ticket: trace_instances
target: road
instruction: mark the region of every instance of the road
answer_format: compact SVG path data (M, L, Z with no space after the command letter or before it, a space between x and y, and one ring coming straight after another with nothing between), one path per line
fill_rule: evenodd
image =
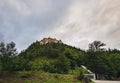
M100 80L94 80L95 83L120 83L120 81L112 81Z

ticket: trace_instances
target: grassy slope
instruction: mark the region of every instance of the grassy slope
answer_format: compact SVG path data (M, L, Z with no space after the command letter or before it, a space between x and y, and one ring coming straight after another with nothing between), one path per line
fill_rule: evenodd
M28 71L30 72L26 71L28 72L18 72L10 74L1 75L0 78L0 83L79 83L81 82L77 80L76 75L61 74L54 74L48 73L41 71L32 72Z

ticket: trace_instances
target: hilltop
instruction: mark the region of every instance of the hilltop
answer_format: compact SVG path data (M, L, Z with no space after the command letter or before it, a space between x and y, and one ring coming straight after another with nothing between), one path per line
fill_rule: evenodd
M84 55L84 51L83 51L79 49L65 44L60 40L55 39L51 38L44 38L43 40L39 41L37 41L32 44L24 51L19 54L19 57L22 57L24 60L24 62L27 58L27 60L26 64L27 63L26 67L24 67L26 71L27 70L43 70L48 72L61 73L69 73L67 72L71 69L74 69L82 64L82 56ZM29 67L27 67L28 64Z

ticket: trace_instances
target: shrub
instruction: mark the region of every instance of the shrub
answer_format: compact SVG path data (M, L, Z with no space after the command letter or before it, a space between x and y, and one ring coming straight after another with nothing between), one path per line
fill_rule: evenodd
M31 76L32 72L30 71L19 71L18 74L19 77L24 78L29 78L27 77Z
M79 71L80 71L78 78L80 80L81 80L85 77L83 76L88 72L86 70L80 67Z

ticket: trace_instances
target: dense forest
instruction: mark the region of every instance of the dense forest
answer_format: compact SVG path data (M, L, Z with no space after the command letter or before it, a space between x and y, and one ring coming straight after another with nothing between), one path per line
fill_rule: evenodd
M102 48L100 47L105 46L105 44L99 41L95 41L90 44L89 45L89 49L87 50L82 50L78 48L67 45L63 43L50 43L41 45L38 40L37 42L32 43L28 48L24 50L19 53L17 53L17 51L15 47L15 43L13 42L6 44L3 42L0 43L0 72L2 75L2 72L7 71L7 72L24 71L37 71L42 70L46 72L55 73L66 74L70 73L71 70L76 70L76 69L81 67L81 65L83 65L85 66L94 73L95 73L97 78L97 74L98 75L105 79L116 79L120 77L120 51L116 49L108 49ZM97 79L99 79L98 77Z

